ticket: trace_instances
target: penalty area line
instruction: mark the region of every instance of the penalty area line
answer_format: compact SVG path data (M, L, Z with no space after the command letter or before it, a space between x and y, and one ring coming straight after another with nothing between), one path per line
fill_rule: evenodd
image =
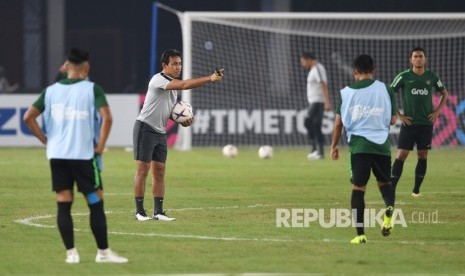
M132 232L112 231L108 231L109 234L118 235L134 236L155 237L173 238L190 239L210 240L225 241L250 242L292 242L292 240L285 239L263 238L252 238L230 237L225 237L205 236L197 235L175 234L151 233L138 233ZM40 228L56 228L56 226L42 224L37 222L38 220L45 219L50 219L56 217L48 213L47 215L43 215L14 220L18 224ZM74 213L73 216L82 216L87 215L90 213ZM91 232L88 230L82 230L75 227L74 231L87 232ZM111 212L106 212L107 214L116 212Z
M272 238L253 238L231 237L226 237L206 236L200 235L178 234L150 233L122 232L124 231L110 231L107 233L114 235L139 236L146 237L160 237L167 238L190 239L204 240L221 241L246 242L296 242L303 243L301 242L318 243L348 243L348 240L324 239L320 240L314 239L297 240ZM375 240L370 240L369 243L381 243L385 244L392 243L407 245L457 245L464 246L465 242L456 242L438 241L434 242L416 241L394 240L387 241ZM15 220L14 222L24 225L41 228L56 228L56 226L46 225L34 222L41 219L49 219L55 216L50 214L46 215L38 216ZM88 213L76 213L72 215L81 216L88 215ZM75 229L75 231L86 232L91 232L88 230ZM106 212L109 213L117 213L115 212Z
M197 235L175 234L149 233L141 233L127 232L109 231L110 234L119 235L139 236L154 237L178 238L194 239L207 240L233 241L239 241L244 242L242 241L272 242L295 242L292 240L285 239L263 238L252 238L230 237L226 237L204 236Z
M296 242L303 243L301 242L320 243L348 243L348 240L326 239L311 239L297 240L273 238L253 238L235 237L209 236L185 234L146 233L142 233L118 231L110 231L107 233L114 235L140 236L145 237L159 237L168 238L191 239L219 241L251 242ZM457 245L464 246L465 242L461 241L432 241L434 242L420 241L392 240L369 240L369 243L393 243L407 245L450 245L454 246ZM40 228L56 228L56 226L43 224L38 221L53 218L57 216L51 214L47 214L18 219L13 222L23 225ZM236 206L221 206L217 207L171 209L176 211L189 210L216 209L236 209L242 207ZM274 206L272 205L257 204L253 205L243 206L247 208L268 207ZM115 214L128 213L127 211L106 211L105 214ZM82 213L73 213L73 216L85 216L90 214L87 211ZM74 231L87 232L91 232L88 230L84 230L75 228ZM286 205L288 204L280 204L280 206Z

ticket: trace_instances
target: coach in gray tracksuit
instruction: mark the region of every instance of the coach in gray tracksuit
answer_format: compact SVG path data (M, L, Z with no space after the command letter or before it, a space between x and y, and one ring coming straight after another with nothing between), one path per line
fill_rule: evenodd
M145 182L151 166L152 168L152 192L154 199L154 214L152 218L156 220L167 221L172 221L176 218L169 218L163 210L165 164L167 156L167 138L165 128L170 117L172 109L176 103L178 90L185 90L195 88L206 84L212 82L220 81L223 77L223 71L218 71L209 76L186 80L180 80L182 65L181 54L177 50L171 49L164 52L161 58L162 72L153 76L149 83L147 93L142 110L134 125L133 139L134 151L134 158L137 163L137 168L134 183L134 190L136 206L136 219L142 221L150 220L145 211L143 204L145 189ZM190 119L181 125L185 127L192 125L194 119Z

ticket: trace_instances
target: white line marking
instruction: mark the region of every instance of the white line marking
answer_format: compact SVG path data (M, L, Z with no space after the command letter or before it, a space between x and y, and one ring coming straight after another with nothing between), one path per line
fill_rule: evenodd
M423 201L420 199L411 199L413 200L408 202L400 201L396 201L395 203L396 207L398 205L445 205L464 205L465 203L465 201L449 201L445 202L429 201ZM384 202L380 200L381 201L371 201L365 203L367 204L380 204L384 205Z
M52 193L39 193L23 195L26 197L55 197L55 194L51 192ZM104 196L132 196L135 194L131 193L105 193L104 191ZM8 193L6 194L0 194L0 196L7 197L18 196L18 194Z
M293 240L284 239L264 238L251 238L229 237L225 237L203 236L194 235L174 234L151 233L143 233L125 232L109 231L110 234L120 235L143 236L147 236L151 237L155 236L159 237L176 238L199 239L204 240L210 240L233 241L249 241L280 242L293 242Z
M433 242L417 241L394 240L387 239L383 240L374 240L368 239L368 243L394 243L412 245L465 245L465 242L455 242L437 241ZM325 239L324 240L323 238L323 242L334 243L348 243L348 240Z
M32 226L42 228L56 228L55 226L45 225L32 222L34 221L42 219L48 219L54 217L50 214L47 215L39 216L25 218L23 219L14 220L14 222L25 225L30 226Z
M294 276L305 275L309 276L313 275L325 275L321 273L200 273L198 274L149 274L156 276L156 275L161 276Z
M154 233L140 233L116 231L109 231L108 234L119 235L154 237L175 238L208 240L227 241L250 242L311 242L315 243L319 242L330 243L348 243L348 240L325 239L321 240L312 239L300 240L269 238L252 238L230 237L201 236L199 235L172 234ZM369 240L369 243L394 243L412 245L465 245L465 242L431 242L417 241L387 240L383 241L377 240ZM29 226L45 228L55 228L57 227L32 222L35 220L46 219L52 218L52 215L45 215L43 216L38 216L17 220L14 221L18 223ZM79 216L88 215L88 213L75 213L74 216ZM74 231L90 232L87 230L82 230L75 227ZM122 212L106 212L111 214L120 213L124 213Z
M465 192L463 191L429 191L425 193L426 195L441 194L464 194L465 196ZM396 194L410 194L413 192L402 192L396 191Z
M248 208L272 207L288 206L294 205L296 205L291 203L287 203L285 204L270 204L272 205L266 204L258 204L241 206L237 205L229 206L207 207L192 207L167 209L165 210L169 211L181 211L202 210L220 210L231 209ZM336 203L337 206L340 203Z
M237 205L233 206L228 206L210 207L191 207L172 209L165 209L168 211L183 211L200 210L215 210L232 209L236 209L241 208Z
M324 239L320 240L312 239L299 240L270 238L252 238L230 237L200 236L202 235L171 234L155 233L140 233L116 231L109 231L108 234L119 235L141 236L150 237L178 238L187 239L213 240L226 241L253 242L311 242L318 243L316 242L333 243L348 243L348 240ZM369 240L369 243L394 243L412 245L465 245L465 242L440 242L411 241L395 240L389 240ZM37 222L38 221L44 219L50 219L56 216L49 214L45 215L41 215L14 220L16 223L28 226L43 228L56 228L56 226L42 224ZM236 204L232 206L202 207L170 209L174 211L199 210L211 210L234 209L242 208ZM258 204L243 206L247 208L272 207L277 206L294 205L289 203L287 204L278 204L274 205ZM106 211L105 214L126 214L131 213L128 211ZM84 213L73 213L72 216L85 216L90 214L86 212ZM82 230L78 228L74 228L75 231L89 232L89 230ZM326 205L338 205L340 202L336 202Z
M108 234L120 235L143 236L153 236L171 238L182 238L193 239L210 240L233 241L247 241L270 242L292 242L292 240L283 239L261 238L251 238L229 237L225 237L203 236L195 235L173 234L151 233L137 233L131 232L109 231ZM34 222L43 219L49 219L55 216L49 214L47 215L35 216L22 219L15 220L14 222L25 225L30 226L42 228L56 228L56 226L46 225ZM72 216L82 216L89 215L89 213L73 213ZM109 211L105 214L127 213L125 212L115 212ZM75 231L82 231L78 228L74 228ZM88 232L86 229L84 232ZM229 206L232 207L237 207L235 206Z
M429 192L421 193L426 197L428 197L432 195L439 194L461 194L465 196L465 192L463 191L427 191ZM22 197L35 197L50 196L54 197L56 195L53 193L35 193L37 194L32 194L22 195ZM134 194L129 192L127 193L104 193L104 196L133 196ZM7 197L18 196L18 194L8 193L6 194L0 194L1 197ZM411 192L396 192L396 194L411 194Z

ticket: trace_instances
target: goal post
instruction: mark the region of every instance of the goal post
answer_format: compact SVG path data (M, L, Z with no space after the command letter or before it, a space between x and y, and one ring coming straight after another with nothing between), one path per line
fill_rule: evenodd
M428 60L427 68L439 75L449 91L450 98L434 128L433 147L465 145L464 123L465 103L464 79L465 71L465 14L461 13L342 13L218 12L184 12L179 15L183 38L183 79L211 74L216 66L226 69L224 81L196 88L192 96L190 91L182 91L182 99L192 104L195 114L195 124L191 127L181 129L176 147L181 150L189 150L197 146L223 146L227 144L243 145L306 146L308 142L304 121L307 113L306 84L307 72L300 65L300 52L309 51L314 53L327 70L330 99L334 110L337 105L339 90L353 81L351 62L356 55L366 53L373 56L376 64L376 78L389 84L397 73L409 68L408 53L411 48L418 46L425 48ZM328 146L331 136L335 112L325 112L322 129ZM392 141L396 145L400 124L391 128ZM435 95L433 101L437 105L440 96Z
M190 17L185 13L178 17L180 18L182 28L183 48L183 71L182 75L183 79L188 79L192 78L192 56L191 51L186 49L192 49L192 43L191 34L192 30L191 25L192 22ZM188 151L192 149L192 127L182 127L178 129L178 135L177 140L175 146L176 149L184 151ZM190 103L192 102L191 98L191 90L184 90L181 97L183 101Z

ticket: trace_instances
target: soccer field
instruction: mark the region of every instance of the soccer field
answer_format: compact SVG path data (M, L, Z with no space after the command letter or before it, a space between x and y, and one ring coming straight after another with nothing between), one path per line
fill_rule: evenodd
M326 160L315 162L306 161L306 149L276 148L273 159L260 161L254 148L240 148L236 159L224 159L219 148L195 149L191 152L178 152L170 149L167 166L165 206L169 214L178 219L172 223L151 221L141 222L134 220L134 200L132 189L135 165L131 154L119 148L111 148L105 155L105 169L103 175L110 247L130 260L128 264L98 264L94 262L96 248L89 226L88 210L81 195L77 196L73 208L76 245L81 255L81 265L65 265L65 251L56 226L56 206L50 183L50 173L43 149L0 148L0 274L62 274L89 275L199 273L336 273L343 274L376 273L404 274L419 273L465 273L465 234L464 149L444 149L430 151L427 175L422 187L423 198L410 197L417 157L412 154L406 162L403 175L398 187L397 208L401 209L408 227L396 226L391 236L382 237L378 226L365 229L369 243L362 245L352 245L348 242L356 235L352 227L323 227L317 222L310 223L309 227L276 227L276 209L289 209L298 208L323 210L328 218L333 208L350 208L350 195L348 153L344 150L339 161ZM368 186L366 197L366 208L382 209L383 205L380 194L372 177ZM153 212L153 201L147 184L146 207L149 212Z

